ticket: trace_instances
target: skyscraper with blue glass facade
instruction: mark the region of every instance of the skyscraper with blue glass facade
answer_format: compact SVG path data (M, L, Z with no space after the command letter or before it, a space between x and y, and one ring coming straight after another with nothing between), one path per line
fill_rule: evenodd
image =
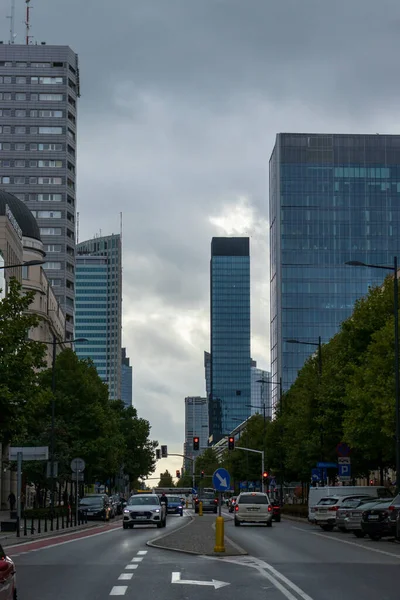
M121 354L122 289L121 244L121 235L110 235L79 243L77 247L76 268L76 337L84 337L90 341L85 344L77 345L75 350L79 358L92 358L100 376L108 385L110 399L121 399L121 371L122 367Z
M251 362L250 283L250 265L249 238L213 238L211 246L210 284L211 292L211 390L209 398L209 427L210 443L214 444L230 432L250 415L251 394Z
M387 274L384 270L345 266L346 261L359 261L371 264L393 265L393 258L400 250L400 135L287 134L277 134L276 142L270 161L270 241L271 361L272 381L278 381L282 377L284 389L289 389L308 356L316 351L319 335L326 344L337 331L342 321L349 317L357 299L367 294L370 286L380 285ZM288 343L289 338L310 343L310 345ZM273 389L273 402L277 397L278 389Z

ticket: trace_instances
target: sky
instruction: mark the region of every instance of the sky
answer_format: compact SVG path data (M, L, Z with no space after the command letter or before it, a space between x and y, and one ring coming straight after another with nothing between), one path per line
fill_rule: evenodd
M69 45L79 54L81 89L78 125L78 210L80 214L79 241L120 231L120 211L123 215L123 341L134 369L134 404L140 415L151 422L153 439L168 445L169 453L182 453L184 437L184 396L205 395L203 352L209 349L209 265L212 236L250 236L251 258L252 355L260 368L270 368L269 317L268 163L277 132L400 133L398 111L400 80L398 73L400 6L395 0L176 0L31 0L31 34L38 43ZM15 43L24 43L24 0L15 0ZM11 0L0 3L0 39L8 42ZM159 461L155 477L167 468L174 474L183 462L178 456Z

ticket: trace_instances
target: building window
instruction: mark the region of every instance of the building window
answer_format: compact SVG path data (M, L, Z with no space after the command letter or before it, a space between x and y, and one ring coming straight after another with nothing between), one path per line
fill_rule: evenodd
M39 113L39 117L46 118L59 118L63 116L62 111L60 110L40 110Z
M58 134L58 135L62 134L62 127L39 127L39 134Z
M38 162L38 166L42 168L46 167L51 168L59 168L63 166L62 161L60 160L39 160Z
M17 109L16 111L15 109L15 117L20 118L26 117L26 110L21 109Z
M7 84L11 84L12 82L12 78L9 76L1 76L0 79L0 84L3 83Z
M29 280L29 267L27 266L23 266L22 269L22 278L27 280L28 278Z
M51 63L47 62L31 62L31 67L34 68L47 68L51 67Z
M61 211L38 211L37 213L37 217L40 218L60 218L63 216L62 215Z
M12 167L11 166L11 161L9 160L2 160L1 162L0 160L0 165L4 168Z
M38 101L39 96L37 95L39 94L31 94L30 96L30 100L33 101Z
M16 84L26 84L26 77L21 76L17 76L16 79Z
M41 76L43 77L31 77L31 84L50 84L48 85L62 84L63 82L63 78L61 77L47 77Z
M6 134L10 134L11 132L11 127L9 126L3 125L5 126L0 126L0 133Z
M40 233L43 235L61 235L61 228L43 227L45 228L40 228Z
M37 184L37 177L29 177L29 183L32 184Z
M18 62L17 60L16 65L16 67L22 68L26 68L27 66L27 62Z
M25 177L21 176L19 177L14 177L14 184L18 185L22 185L25 184Z
M37 167L37 161L35 160L30 160L29 162L29 166L32 167Z
M14 196L18 198L19 200L24 201L25 201L25 194L21 193L23 194L18 194L14 193Z
M16 93L15 96L15 100L18 101L25 101L26 99L26 93Z
M68 137L75 141L75 133L69 128L68 127L67 133Z
M11 117L11 109L0 109L0 117Z
M51 279L50 277L49 281L52 287L60 287L62 284L62 280L60 279Z
M0 93L0 100L4 100L8 101L12 100L12 94L7 92L3 92L5 93Z
M52 201L58 202L62 201L62 194L38 194L37 197L37 201L45 201L43 202Z
M39 185L61 185L62 183L62 178L60 177L39 177L38 180Z
M24 160L19 159L14 161L14 167L19 167L17 168L25 167L25 160Z
M62 248L62 246L61 245L53 244L49 244L44 246L44 248L46 252L61 252Z
M61 144L47 143L42 143L38 145L38 150L41 151L62 151L63 147L63 145Z
M30 151L36 151L38 149L38 145L35 143L32 144L31 142L30 147Z
M44 269L49 270L57 270L61 269L61 262L46 262L44 266Z
M0 152L1 150L6 151L10 151L11 149L11 144L9 143L0 143Z
M15 129L15 134L25 134L26 132L26 127L24 126L16 126Z
M26 148L26 144L24 143L16 143L15 146L15 150L20 151L24 151Z
M61 94L40 94L39 97L40 101L63 101L63 95Z
M37 194L34 194L30 193L28 197L29 201L36 201L37 198Z
M38 110L34 109L35 110L30 110L30 117L33 118L38 117Z
M3 176L2 179L2 183L5 184L9 184L10 182L10 177L8 176Z

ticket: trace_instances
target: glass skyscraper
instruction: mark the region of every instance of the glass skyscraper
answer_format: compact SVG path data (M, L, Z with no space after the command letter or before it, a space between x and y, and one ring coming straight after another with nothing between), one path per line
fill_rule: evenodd
M250 267L249 238L245 237L233 238L213 238L211 246L210 284L211 292L211 388L209 399L209 423L210 443L214 444L227 435L241 422L250 416L251 408L251 364L250 345L251 341L250 304Z
M371 264L393 265L393 257L400 252L400 135L384 135L291 134L277 134L276 142L270 161L270 203L271 361L272 381L278 381L282 377L284 389L289 389L308 356L316 351L319 335L324 343L328 342L338 330L341 322L350 316L356 299L366 295L370 286L380 285L389 272L379 269L345 266L346 261L359 261ZM310 346L287 343L288 339L309 342ZM273 402L279 391L273 388Z
M133 369L130 364L130 360L126 353L126 348L122 348L121 365L121 399L124 403L125 407L131 407L133 403Z
M122 296L121 235L111 235L82 242L77 245L76 304L76 336L88 338L90 343L77 345L75 350L80 358L92 358L103 380L107 382L111 399L121 399L121 342Z

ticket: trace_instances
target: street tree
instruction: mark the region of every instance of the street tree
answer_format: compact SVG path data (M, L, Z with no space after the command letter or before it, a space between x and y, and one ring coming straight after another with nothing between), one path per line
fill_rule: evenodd
M173 478L171 474L167 469L165 472L160 474L160 479L158 485L158 487L170 488L175 487L174 485Z

